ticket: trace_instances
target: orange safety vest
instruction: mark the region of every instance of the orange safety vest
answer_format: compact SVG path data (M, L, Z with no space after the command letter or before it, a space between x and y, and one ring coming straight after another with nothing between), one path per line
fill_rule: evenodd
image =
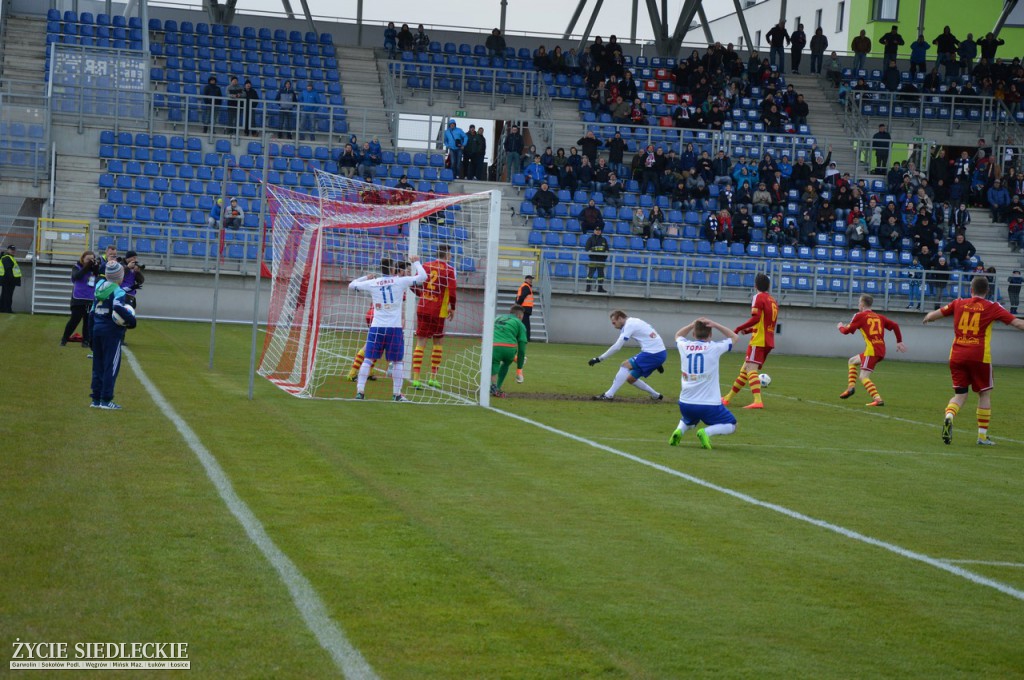
M522 298L523 302L518 303L525 308L531 309L534 305L534 301L532 288L528 283L524 282L520 287L517 293L517 300ZM524 288L526 290L526 294L523 298Z

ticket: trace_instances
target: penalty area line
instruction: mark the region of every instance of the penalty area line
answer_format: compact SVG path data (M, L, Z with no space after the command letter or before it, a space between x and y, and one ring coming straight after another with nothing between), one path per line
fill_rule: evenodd
M815 518L777 504L761 500L742 492L731 489L578 435L573 434L517 414L492 407L487 407L492 411L538 428L623 458L744 502L826 530L853 540L877 547L902 557L931 566L979 585L991 588L1024 602L1024 591L957 566L944 560L937 559L820 519Z
M377 675L359 651L351 644L338 624L331 618L322 600L311 584L294 563L274 543L259 520L249 507L236 493L226 473L195 432L175 410L145 373L136 357L128 348L124 348L124 354L139 380L163 415L173 424L201 464L225 505L242 526L250 540L272 566L287 589L304 622L346 678L377 679Z

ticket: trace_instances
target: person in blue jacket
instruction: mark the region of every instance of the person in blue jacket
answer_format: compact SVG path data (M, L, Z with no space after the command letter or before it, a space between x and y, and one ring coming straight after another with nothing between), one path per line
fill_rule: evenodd
M316 114L320 111L321 100L320 96L314 89L312 82L307 82L305 89L299 96L299 100L301 103L301 124L299 136L301 142L307 134L310 141L315 141L316 121Z
M450 158L450 166L454 177L459 179L459 170L462 164L462 155L464 147L467 141L467 136L464 131L457 127L456 121L450 120L444 135L444 143L449 152Z
M134 326L134 316L126 311L124 300L126 293L121 287L125 271L119 262L114 260L107 263L104 270L105 277L95 283L91 333L92 338L93 366L91 388L91 407L109 410L118 410L123 408L114 402L114 389L119 371L123 343L127 326ZM121 325L114 319L115 311L128 323Z

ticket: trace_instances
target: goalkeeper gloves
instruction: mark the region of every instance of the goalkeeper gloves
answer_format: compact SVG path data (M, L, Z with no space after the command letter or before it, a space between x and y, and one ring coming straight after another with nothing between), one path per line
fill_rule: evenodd
M588 365L592 367L593 366L601 362L601 358L599 357L594 357L588 361Z

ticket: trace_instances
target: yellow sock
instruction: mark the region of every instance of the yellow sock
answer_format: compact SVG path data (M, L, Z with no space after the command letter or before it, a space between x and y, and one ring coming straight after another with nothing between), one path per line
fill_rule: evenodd
M862 383L870 395L873 399L881 401L881 398L877 389L875 385L872 380L868 379L863 379Z
M991 409L976 408L976 414L978 426L978 434L979 438L983 439L987 438L987 431L989 426L991 415Z
M954 402L950 401L947 405L945 412L945 416L952 418L956 416L960 410L960 406Z
M420 346L416 346L414 349L412 359L412 380L419 380L424 352L424 348Z
M855 364L848 364L848 388L852 388L855 386L857 377L858 370L858 366Z
M738 376L735 380L730 393L723 399L727 403L735 395L739 393L748 382L748 373L741 369L741 370Z
M752 395L755 403L762 403L761 388L761 383L758 371L757 370L753 370L748 373L748 379Z
M361 347L357 352L348 376L350 380L355 379L364 361L365 355L365 347Z
M443 346L438 345L434 345L432 349L431 358L431 372L434 376L438 371L438 369L442 360L443 352Z

